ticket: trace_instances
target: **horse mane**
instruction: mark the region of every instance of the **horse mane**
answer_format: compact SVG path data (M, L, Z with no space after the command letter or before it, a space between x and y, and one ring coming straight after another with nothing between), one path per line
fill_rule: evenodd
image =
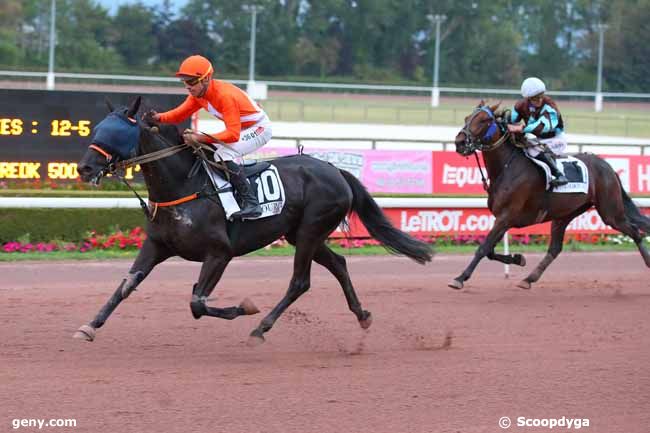
M174 125L170 124L159 124L155 125L158 129L160 134L167 139L170 143L175 144L181 144L183 141L182 135L178 127Z

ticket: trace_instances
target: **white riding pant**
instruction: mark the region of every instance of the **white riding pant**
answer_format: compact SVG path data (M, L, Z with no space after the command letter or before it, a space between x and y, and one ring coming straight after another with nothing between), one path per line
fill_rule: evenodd
M542 144L538 145L530 146L525 149L528 154L532 157L536 157L540 153L544 151L544 146L556 155L561 155L566 153L568 145L565 134L561 133L554 137L546 139L539 139L529 140L529 142L538 142Z
M264 145L269 142L272 137L272 126L268 116L264 118L251 127L241 131L240 138L238 142L221 145L217 143L217 149L214 154L215 161L223 160L230 161L241 158L245 155L256 151Z

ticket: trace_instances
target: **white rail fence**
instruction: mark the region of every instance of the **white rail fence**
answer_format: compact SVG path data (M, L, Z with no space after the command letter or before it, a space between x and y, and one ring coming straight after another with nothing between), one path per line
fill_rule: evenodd
M48 198L38 197L0 197L0 208L140 208L140 204L137 198L82 198L52 197ZM487 198L482 197L472 198L400 198L380 197L375 199L381 208L428 208L435 209L464 208L483 209L487 208ZM636 205L643 208L650 207L650 198L633 198Z
M340 91L358 91L365 92L372 91L386 93L401 92L415 94L431 94L433 88L428 86L377 85L365 84L322 83L262 80L255 83L277 88L320 90L324 89ZM100 74L70 73L54 72L55 80L59 78L80 81L138 82L169 83L177 83L178 79L171 77L124 75ZM438 87L440 93L478 95L519 95L519 90L494 88L444 87ZM21 78L39 78L43 80L44 87L48 72L42 72L0 70L0 77ZM603 92L602 97L608 99L623 99L650 100L650 93ZM595 99L598 92L586 91L549 91L548 94L565 97L573 97ZM249 82L245 80L227 80L235 84L245 85ZM183 93L181 88L178 93Z

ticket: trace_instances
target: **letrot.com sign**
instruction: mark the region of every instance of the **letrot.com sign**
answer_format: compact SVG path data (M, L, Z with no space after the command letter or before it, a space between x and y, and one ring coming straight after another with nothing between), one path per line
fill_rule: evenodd
M495 218L488 209L478 208L425 209L419 208L384 208L383 210L394 226L412 235L432 236L466 234L477 235L486 235L494 225ZM603 222L596 209L592 209L576 217L567 228L567 234L588 233L618 233ZM509 234L550 234L550 222L517 229L510 229ZM350 226L352 237L367 237L368 233L356 215L352 215ZM650 216L650 208L642 208L641 212ZM343 232L337 231L332 236L343 236Z

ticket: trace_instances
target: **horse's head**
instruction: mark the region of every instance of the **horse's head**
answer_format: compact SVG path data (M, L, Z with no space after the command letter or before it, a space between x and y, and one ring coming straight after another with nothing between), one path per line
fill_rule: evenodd
M129 107L122 107L114 109L107 100L110 112L105 118L94 127L91 137L91 144L76 168L82 180L97 185L103 176L110 171L112 165L119 161L128 159L138 153L138 144L142 127L135 117L141 102L141 97L137 97Z
M496 140L502 135L497 119L496 111L500 103L490 106L481 101L471 114L465 118L465 125L457 135L455 139L456 152L464 156L469 155L478 150L482 151L491 149Z

